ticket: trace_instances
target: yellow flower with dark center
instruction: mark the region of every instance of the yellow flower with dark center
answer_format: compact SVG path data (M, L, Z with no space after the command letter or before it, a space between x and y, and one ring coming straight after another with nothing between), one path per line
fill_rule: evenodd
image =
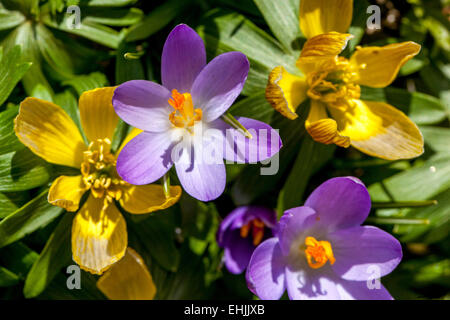
M128 135L116 154L111 153L111 141L119 119L112 106L113 86L84 92L80 98L79 107L82 128L90 144L86 145L76 125L62 108L50 102L35 98L27 98L21 103L18 116L15 120L15 132L20 141L36 154L50 163L79 169L81 174L74 176L60 176L51 185L48 196L48 202L72 212L78 211L73 221L72 230L72 252L74 261L83 269L99 275L124 256L128 243L126 224L125 220L116 206L116 201L127 211L134 214L142 214L167 208L177 202L181 194L181 187L171 186L169 194L164 192L163 186L154 184L141 186L130 185L119 177L115 167L117 157L124 145L142 131L135 129ZM78 212L80 202L85 192L89 192L87 200Z
M350 59L339 56L353 36L345 33L351 23L353 11L353 0L301 0L300 5L300 27L303 33L308 39L303 48L296 65L304 76L299 76L288 73L281 65L272 70L266 90L266 98L273 107L287 118L294 119L298 117L296 110L305 99L310 99L310 111L305 123L305 127L313 139L318 142L346 147L352 146L369 155L390 160L414 158L422 154L424 143L422 135L416 125L402 112L387 103L361 100L361 85L377 88L384 88L392 83L403 65L419 53L421 46L413 42L406 42L379 47L357 47L356 51Z

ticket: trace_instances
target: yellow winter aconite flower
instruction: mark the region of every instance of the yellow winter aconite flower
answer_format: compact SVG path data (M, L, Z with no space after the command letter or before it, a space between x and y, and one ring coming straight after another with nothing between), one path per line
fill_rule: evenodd
M392 106L383 102L364 101L360 99L361 92L360 85L378 88L382 88L391 84L404 64L420 52L421 46L413 42L406 42L388 45L383 47L357 47L356 51L350 59L339 56L353 35L344 33L349 28L352 18L353 0L301 0L300 5L300 27L303 33L308 39L304 46L296 64L304 76L291 75L281 66L276 67L271 72L266 90L266 98L275 109L289 119L297 119L296 108L309 97L310 101L310 112L305 123L306 129L314 140L318 142L346 147L352 146L367 154L388 160L407 159L419 156L423 153L424 141L419 129L405 114Z
M170 187L170 195L164 193L163 186L154 184L141 186L133 186L122 180L115 171L116 159L122 147L141 131L135 128L125 140L117 153L113 154L110 148L113 135L119 119L114 110L111 102L115 87L107 87L84 92L79 101L79 109L82 127L87 138L90 142L86 145L76 125L62 108L50 102L35 98L27 98L21 103L14 129L19 140L40 157L51 163L80 169L80 174L75 176L60 176L51 185L48 196L48 202L72 212L78 211L75 216L72 227L72 252L74 261L83 269L95 274L102 273L125 255L128 242L126 224L125 220L116 206L116 201L127 211L134 214L141 214L167 208L177 202L181 194L181 188L177 186ZM88 191L87 200L78 212L82 196Z

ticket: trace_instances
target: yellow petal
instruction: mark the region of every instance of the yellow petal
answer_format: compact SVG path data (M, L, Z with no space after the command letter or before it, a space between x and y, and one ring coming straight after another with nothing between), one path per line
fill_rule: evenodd
M269 76L269 80L266 89L266 98L273 108L289 119L295 119L299 116L295 112L298 107L307 97L306 93L307 91L307 86L306 81L304 78L293 75L287 72L281 65L272 70Z
M75 216L72 227L72 252L74 261L83 269L94 274L101 274L113 264L118 261L124 256L127 246L127 234L126 223L122 215L113 203L103 210L104 199L100 198L94 198L91 194L88 199L79 212Z
M355 65L359 71L359 79L358 83L362 85L378 88L382 88L391 84L396 77L401 67L421 51L421 46L414 42L404 42L380 47L366 47L364 48L358 47L356 51L351 58L351 63Z
M112 103L112 98L114 93L115 87L104 87L84 92L81 96L79 102L79 106L81 122L84 131L89 141L94 141L98 139L103 139L107 138L112 141L115 129L118 123L119 118L115 112Z
M80 200L83 195L88 189L84 183L81 175L79 176L61 176L56 179L52 184L48 194L48 201L52 204L63 208L68 211L73 212L77 211L79 207Z
M407 159L414 158L421 155L424 151L424 143L422 135L416 125L402 112L386 103L369 101L353 100L354 106L350 109L345 111L329 108L333 118L338 122L338 127L342 134L350 137L352 146L369 155L389 160Z
M347 31L351 24L353 11L353 0L300 0L300 29L306 38L311 38L317 35L327 33L333 31L343 33Z
M137 128L133 128L130 132L126 137L124 140L116 153L117 157L119 155L121 150L122 150L125 145L138 135L144 131L142 130Z
M137 186L131 186L126 189L120 201L121 206L128 212L136 214L143 214L165 209L171 206L177 202L181 196L182 190L180 186L171 186L170 191L170 197L166 199L162 185L152 184L151 185Z
M20 141L24 144L40 157L51 163L73 167L80 168L83 158L83 153L87 148L82 138L78 129L70 117L66 114L62 108L50 102L35 98L26 98L20 105L19 113L15 121L15 132Z
M112 266L105 274L101 276L97 283L97 286L106 297L111 300L152 300L156 293L156 287L150 274L142 258L137 252L130 248L128 248L124 257L124 258Z
M347 136L342 136L338 131L338 127L336 121L329 118L326 112L326 108L324 104L320 102L315 100L311 100L311 105L309 114L307 119L305 122L305 127L308 132L315 141L320 143L329 144L335 144L342 147L346 148L350 146L350 140Z

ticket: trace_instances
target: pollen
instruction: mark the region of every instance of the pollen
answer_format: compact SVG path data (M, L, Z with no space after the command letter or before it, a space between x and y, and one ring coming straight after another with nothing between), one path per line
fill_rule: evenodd
M308 264L312 269L317 269L322 267L329 261L332 266L335 260L330 242L326 241L318 241L313 237L306 237L305 242L306 247L305 252Z
M252 233L253 245L256 246L260 244L264 236L264 230L265 226L263 221L257 218L252 220L241 228L240 231L240 236L243 238L247 238L250 233L251 230Z
M198 108L194 110L194 107L192 99L191 94L188 93L180 94L175 88L172 92L172 98L168 100L169 105L171 105L175 110L169 115L169 119L174 126L176 127L189 129L190 127L194 126L194 124L202 119L202 110Z

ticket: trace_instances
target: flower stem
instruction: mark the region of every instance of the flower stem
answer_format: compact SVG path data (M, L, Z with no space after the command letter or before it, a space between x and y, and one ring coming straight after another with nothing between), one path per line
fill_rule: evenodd
M382 209L401 208L408 208L425 207L439 204L437 200L427 200L425 201L416 201L394 202L372 202L372 208Z
M163 177L163 188L164 194L167 200L168 199L171 197L170 190L170 177L168 173L166 173Z
M372 217L368 217L366 221L370 223L379 224L392 224L413 225L426 225L430 224L430 223L429 219L421 219L401 218L390 218Z
M231 126L236 129L247 138L251 139L253 138L249 131L238 121L229 113L225 113L227 114L222 115L221 119Z

